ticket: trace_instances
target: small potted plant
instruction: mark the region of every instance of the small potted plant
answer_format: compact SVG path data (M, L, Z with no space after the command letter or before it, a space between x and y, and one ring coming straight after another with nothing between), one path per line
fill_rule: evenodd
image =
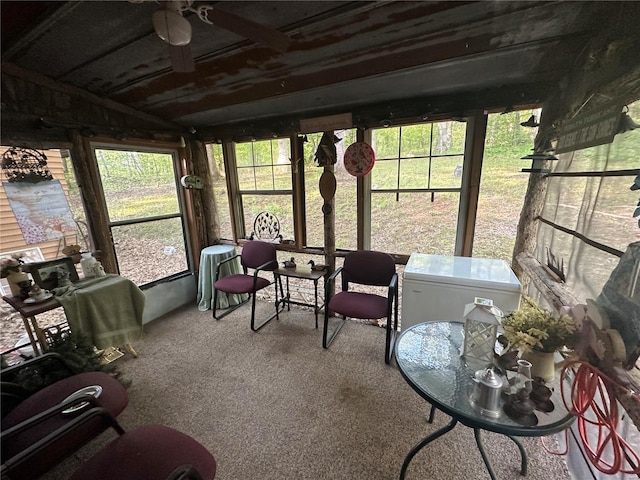
M531 371L531 377L539 377L547 381L553 380L555 373L554 353L566 345L570 338L576 331L577 326L575 319L567 315L556 315L540 307L534 300L525 296L519 309L505 316L502 322L502 339L506 344L505 351L519 350L521 357L532 364Z

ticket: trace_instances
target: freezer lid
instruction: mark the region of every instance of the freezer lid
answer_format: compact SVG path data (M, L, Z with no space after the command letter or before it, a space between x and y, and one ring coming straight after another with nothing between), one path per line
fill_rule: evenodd
M519 281L505 260L498 259L436 255L412 253L403 273L403 279L427 282L436 282L464 286L489 288L513 292L520 292L521 286Z

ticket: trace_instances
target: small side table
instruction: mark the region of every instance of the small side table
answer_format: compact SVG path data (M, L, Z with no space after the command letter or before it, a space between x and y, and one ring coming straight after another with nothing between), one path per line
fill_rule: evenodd
M281 282L280 281L280 287L282 299L278 300L278 304L286 304L289 311L291 304L303 306L313 307L316 321L316 328L318 328L318 312L324 307L324 303L320 305L318 303L318 281L325 276L326 271L317 271L313 270L309 272L298 271L294 268L279 268L274 271L276 277L286 277L286 296L283 291ZM313 281L314 285L314 304L291 300L289 279L294 278Z
M201 250L198 283L197 302L199 311L205 311L211 309L213 296L216 270L218 263L235 255L235 247L231 245L212 245ZM235 295L219 294L217 297L217 309L225 309L243 302L246 298L246 295ZM241 267L237 261L230 261L221 267L221 276L225 276L242 273Z
M414 325L403 331L396 342L395 353L399 371L408 384L423 398L432 405L429 423L433 418L433 408L440 410L451 417L449 424L428 435L414 446L406 456L400 471L400 480L405 479L409 464L415 455L423 448L451 430L459 423L473 429L477 447L491 479L497 480L491 464L485 451L481 436L482 430L504 435L516 444L521 456L520 475L527 475L527 458L525 449L516 437L539 437L563 431L573 423L576 417L565 409L559 386L560 378L553 385L555 390L551 398L556 408L551 412L545 413L536 411L537 426L525 426L517 423L502 412L497 418L482 415L469 401L469 395L474 385L473 377L475 372L461 356L464 340L463 323L451 321L432 321Z
M26 304L23 300L18 297L10 296L2 296L3 300L13 307L20 314L31 345L36 356L44 352L47 348L43 331L39 326L36 319L36 315L61 307L61 305L54 296L42 302L30 304Z

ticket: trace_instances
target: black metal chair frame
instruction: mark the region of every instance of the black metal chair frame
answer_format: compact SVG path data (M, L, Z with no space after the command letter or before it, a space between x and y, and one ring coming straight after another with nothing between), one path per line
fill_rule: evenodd
M126 432L114 417L105 409L100 407L93 395L87 394L86 396L78 397L55 406L2 433L2 436L10 436L25 430L53 416L60 415L62 411L76 404L86 401L90 402L92 407L71 420L66 424L13 457L3 461L0 470L3 478L10 473L11 469L28 462L36 461L42 450L62 439L68 434L95 418L100 418L105 429L111 427L120 435L124 435ZM174 470L166 480L203 480L199 472L190 465L182 465Z
M63 356L55 352L47 352L42 355L31 358L24 361L0 370L0 397L2 400L2 416L8 413L9 409L27 398L32 393L13 381L15 376L22 370L26 368L34 368L41 364L56 360L71 376L76 373Z
M251 331L257 331L273 319L279 318L278 299L278 292L277 283L279 279L274 273L274 281L269 283L274 285L276 310L274 314L256 326L255 319L256 287L258 276L261 271L267 271L266 267L272 265L272 262L268 262L256 268L253 274L253 293L248 293L249 298L238 304L228 308L221 314L216 316L218 290L215 286L215 282L219 279L219 275L220 267L226 263L241 257L241 253L217 263L214 285L214 296L212 302L213 317L218 321L223 318L248 302L250 298L252 299L251 322ZM243 266L244 275L248 275L248 268Z
M110 413L99 405L96 397L88 393L84 395L75 397L52 407L0 433L1 443L10 442L12 437L29 429L49 418L60 415L65 410L86 401L93 408L73 419L61 427L10 458L2 460L0 468L0 477L11 476L11 471L28 462L36 461L42 450L50 446L61 438L61 434L69 429L72 429L85 422L85 416L94 410L103 411L110 419L111 424L104 427L112 426L120 435L125 432ZM86 438L82 444L75 444L73 449L69 450L60 457L59 461L61 461L82 446L96 437Z
M390 364L393 354L397 335L398 323L398 274L394 273L388 288L387 303L387 319L385 349L385 363ZM346 316L342 315L343 319L338 324L330 335L328 331L329 316L330 316L329 302L331 298L331 293L337 277L344 268L340 266L327 280L325 284L325 311L323 341L323 348L328 348L331 344L346 322ZM342 277L342 291L348 291L348 282ZM392 309L394 321L392 323Z

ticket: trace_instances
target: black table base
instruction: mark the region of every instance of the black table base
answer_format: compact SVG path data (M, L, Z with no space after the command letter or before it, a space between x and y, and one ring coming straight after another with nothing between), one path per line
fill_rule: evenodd
M400 480L406 479L406 472L410 462L417 453L428 444L452 430L459 421L453 418L448 424L435 432L427 436L413 447L406 456L401 469L400 476ZM474 434L477 446L490 476L492 480L497 480L489 459L484 448L481 436L481 429L474 427ZM517 438L509 435L505 435L514 442L520 451L521 459L521 467L520 474L523 476L527 474L527 457L524 448ZM433 417L434 409L432 408L430 414L430 424Z

